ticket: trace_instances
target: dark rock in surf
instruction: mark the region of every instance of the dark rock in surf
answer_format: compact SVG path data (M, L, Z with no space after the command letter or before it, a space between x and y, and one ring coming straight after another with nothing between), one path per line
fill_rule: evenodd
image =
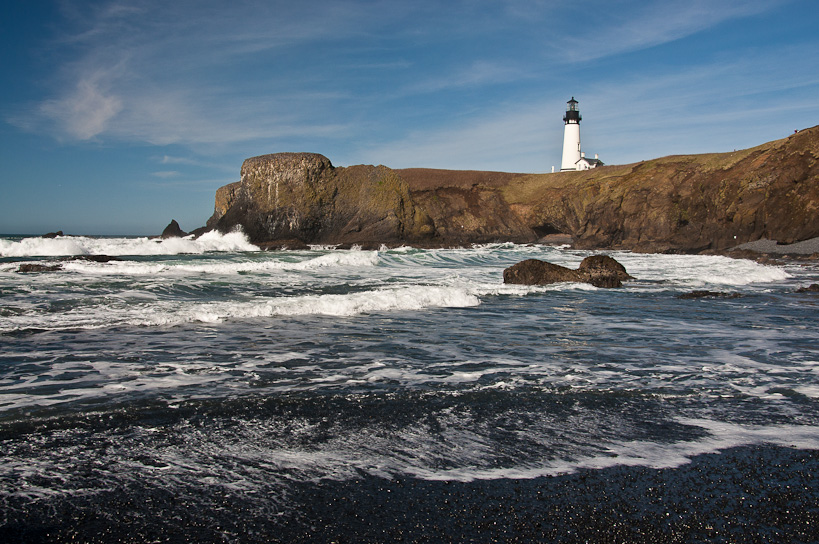
M184 232L180 227L176 220L172 220L168 226L164 229L160 237L164 239L166 238L183 237L188 235L188 233Z
M504 270L503 277L506 284L543 285L564 282L573 282L588 283L596 287L609 288L621 287L624 280L633 279L622 265L610 256L599 255L588 257L583 260L577 270L571 269L536 259L528 259L520 262Z
M58 264L52 265L48 265L36 263L24 263L19 266L17 272L22 273L32 273L49 272L58 271L62 269L62 265Z
M18 267L17 272L22 273L30 273L53 272L63 270L63 264L57 264L29 263L24 263ZM120 261L120 257L105 255L74 255L59 258L58 260L63 262L82 261L100 263L106 263L112 261Z
M799 293L814 292L819 292L819 284L812 284L806 287L801 287L795 292Z
M738 298L742 295L738 293L718 292L705 290L696 290L691 292L682 294L677 296L678 299L686 300L708 298Z
M622 282L634 278L627 273L624 266L613 258L606 255L595 255L584 258L578 268L578 273L585 277L585 281L597 287L620 287Z
M567 282L576 281L576 272L568 268L557 265L536 259L527 259L505 269L503 273L504 283L511 284L538 285L549 284L559 282Z
M50 232L41 236L41 238L51 239L55 238L59 236L63 236L64 235L63 231L60 230L55 232Z
M104 263L112 261L118 261L123 260L118 257L106 255L76 255L74 256L66 257L59 259L65 261L84 261L100 263Z
M310 246L297 239L288 239L286 240L279 240L272 242L261 242L257 244L259 248L265 251L284 250L296 251L303 250L309 250Z

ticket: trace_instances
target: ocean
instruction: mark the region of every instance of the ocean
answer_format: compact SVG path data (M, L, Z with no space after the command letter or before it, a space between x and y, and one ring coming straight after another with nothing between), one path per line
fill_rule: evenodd
M503 285L502 270L523 259L536 258L574 268L592 252L541 245L489 244L457 249L383 248L377 251L316 246L302 251L260 251L241 234L208 234L196 240L98 237L0 237L0 540L17 542L812 542L819 536L819 294L797 290L819 281L818 261L786 261L768 265L720 256L663 255L608 251L635 279L616 290L569 283L546 286ZM20 272L24 264L44 265L46 272ZM679 298L694 291L709 291L710 297Z

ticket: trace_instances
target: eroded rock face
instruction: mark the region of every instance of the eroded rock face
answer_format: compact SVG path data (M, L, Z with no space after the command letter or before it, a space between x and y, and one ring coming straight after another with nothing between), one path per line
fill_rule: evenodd
M621 166L607 166L587 171L539 175L516 179L503 188L506 199L532 229L545 228L572 235L578 248L619 248L650 252L696 252L708 250L721 251L743 243L766 238L788 243L819 237L819 127L813 127L788 137L749 149L726 153L672 156Z
M415 241L427 238L435 232L433 222L421 209L415 206L405 182L392 170L383 166L356 166L336 169L325 156L311 153L280 153L247 159L242 166L241 181L221 188L217 194L216 210L209 223L210 227L228 231L240 225L254 243L267 243L279 240L299 241L303 243L331 243Z
M396 170L409 186L412 198L431 218L435 226L435 239L443 244L458 245L504 241L520 243L535 242L539 237L509 205L503 195L502 188L513 180L524 176L520 174L479 171L461 171L419 168Z
M575 247L626 249L649 252L720 252L740 244L765 238L788 243L819 236L819 127L814 127L780 140L736 152L666 157L623 166L606 166L583 172L534 174L418 169L392 170L383 166L334 167L325 156L309 153L283 153L250 158L243 163L241 181L217 190L215 211L207 226L227 231L240 224L256 244L292 239L304 243L405 243L440 246L501 241L532 242L552 235L572 240Z
M504 270L503 275L504 283L530 285L545 285L563 282L571 282L588 283L597 287L608 288L622 287L622 281L633 279L622 265L611 257L600 255L588 257L582 261L577 270L572 269L537 259L528 259L520 262Z

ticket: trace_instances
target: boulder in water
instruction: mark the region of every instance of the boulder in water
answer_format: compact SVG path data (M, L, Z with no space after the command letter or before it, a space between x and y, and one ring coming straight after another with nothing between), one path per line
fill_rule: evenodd
M24 263L19 266L17 271L20 273L30 273L49 272L58 271L62 269L62 265L58 264L50 265L46 264L34 263Z
M633 279L622 265L613 258L604 255L590 256L583 260L576 271L559 265L536 259L528 259L520 262L504 270L503 276L505 284L544 285L562 282L573 282L588 283L597 287L610 288L621 287L624 280Z
M815 292L819 292L819 284L814 283L806 287L802 287L798 288L796 292L798 293Z

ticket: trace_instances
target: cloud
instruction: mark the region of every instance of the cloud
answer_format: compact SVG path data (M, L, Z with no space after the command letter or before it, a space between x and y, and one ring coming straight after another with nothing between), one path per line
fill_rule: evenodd
M70 140L182 145L197 154L213 148L340 142L338 146L359 147L370 158L369 147L388 153L400 142L415 150L395 159L403 163L410 157L431 157L439 164L465 164L472 158L487 166L501 167L496 139L502 137L509 157L540 153L539 144L527 144L524 138L542 133L548 115L539 109L558 93L563 99L567 64L583 67L585 62L676 40L729 20L761 13L785 0L714 1L698 0L668 3L532 0L431 2L401 3L388 0L359 1L319 0L307 3L234 1L228 6L215 0L164 2L158 0L85 3L65 0L67 22L56 45L63 49L50 96L11 120L19 126ZM616 92L625 86L609 73L600 73L598 85L611 87L598 95L610 104L615 96L628 105L635 98ZM682 103L699 92L680 78L681 90L648 81L648 86ZM565 23L579 16L579 26ZM671 76L658 74L659 79L669 82ZM714 87L701 77L704 89ZM537 166L539 158L523 163Z
M153 172L152 175L159 178L166 179L178 177L182 175L179 171L175 171L171 170L172 171L161 171Z
M313 105L324 101L320 93L303 92L306 82L276 71L276 64L290 64L288 48L306 48L352 33L365 14L364 9L345 9L342 2L312 2L310 6L284 2L263 3L238 1L227 6L220 2L106 2L89 6L71 1L62 3L67 24L51 45L61 51L63 62L54 68L53 95L11 118L12 123L29 130L51 133L63 139L82 141L103 138L163 145L171 143L192 144L247 141L255 138L310 134L328 134L344 129L336 123L326 123ZM279 75L272 88L265 89L259 78L259 64L268 73Z
M410 85L404 89L405 94L412 95L422 93L429 93L452 89L457 89L467 87L480 87L497 84L507 84L512 81L532 78L532 72L515 63L479 59L472 62L467 67L460 67L448 73L419 81Z
M687 0L683 2L608 2L579 12L583 23L592 20L592 24L579 24L575 26L576 32L568 33L563 39L553 42L558 57L572 63L592 60L653 47L692 35L730 20L759 14L791 0L726 0L718 2L711 0Z
M60 98L47 100L40 105L39 111L42 115L55 121L68 136L81 140L91 139L107 130L111 122L123 109L123 102L120 97L104 89L99 76L93 74L89 77L81 79L71 93Z
M498 108L479 117L475 117L458 125L442 127L437 130L416 131L403 138L359 151L358 155L365 162L387 165L394 168L423 167L435 168L537 172L548 172L550 156L555 154L554 149L562 139L562 124L558 119L564 103L554 102L533 102ZM549 112L558 116L552 130L545 128Z
M786 136L795 129L814 124L819 117L819 103L814 99L819 83L819 73L814 71L794 71L792 63L783 63L782 59L798 59L808 65L815 64L819 56L794 46L786 46L738 59L731 58L683 68L671 67L638 76L606 77L591 83L577 96L582 114L581 137L583 150L591 154L598 153L607 164L624 164L667 155L727 151L749 147ZM471 117L408 133L358 152L365 162L381 163L397 168L420 166L430 167L535 172L548 172L552 164L559 164L562 142L564 100L528 96L508 101L475 113Z
M165 155L157 161L163 164L182 164L187 165L198 166L202 165L202 161L195 159L184 157L176 157Z

